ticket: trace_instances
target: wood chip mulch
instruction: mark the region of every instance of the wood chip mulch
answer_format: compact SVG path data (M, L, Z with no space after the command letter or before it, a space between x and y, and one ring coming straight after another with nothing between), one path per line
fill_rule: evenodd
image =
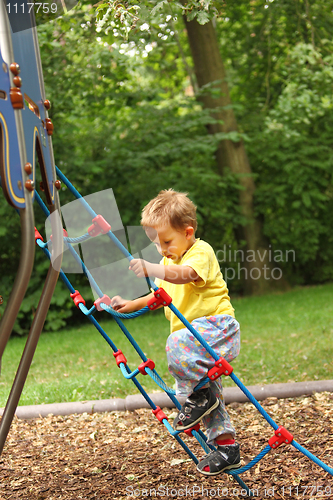
M85 414L62 417L54 416L26 421L14 419L3 453L0 458L0 500L56 500L153 498L162 499L183 498L195 500L218 498L234 500L248 497L241 486L230 476L224 473L214 477L208 478L198 473L193 462L166 429L149 410L137 410L133 412L116 412L100 414ZM333 500L333 476L311 461L292 446L284 444L276 450L273 450L249 471L240 476L252 491L255 498L296 499L324 498ZM270 398L261 403L278 425L282 425L294 435L294 439L333 469L333 393L321 393L306 397L282 400ZM246 464L266 446L274 431L250 403L240 404L233 403L227 408L237 429L237 440L241 445L242 465ZM203 451L195 439L184 435L184 440L199 459L203 455ZM175 411L165 409L165 413L171 418Z

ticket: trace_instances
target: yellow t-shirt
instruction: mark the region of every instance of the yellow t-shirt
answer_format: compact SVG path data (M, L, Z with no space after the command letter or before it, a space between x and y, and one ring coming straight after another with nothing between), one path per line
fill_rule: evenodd
M234 317L234 310L230 302L227 286L222 276L218 262L213 249L209 244L199 239L197 239L190 249L177 261L164 257L160 263L164 265L181 265L191 267L200 276L201 280L184 284L175 284L156 278L155 283L158 287L162 287L172 298L172 303L183 315L190 322L197 318L211 316L218 314L226 314ZM170 322L171 332L184 328L186 327L169 308L165 307L165 316Z

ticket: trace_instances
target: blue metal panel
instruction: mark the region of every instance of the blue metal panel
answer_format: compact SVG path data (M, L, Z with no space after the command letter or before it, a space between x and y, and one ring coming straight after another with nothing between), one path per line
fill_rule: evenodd
M1 173L3 189L8 202L16 208L25 208L25 201L23 187L22 170L21 166L22 162L20 155L17 132L17 126L15 117L15 113L10 100L10 87L9 70L8 66L3 60L0 46L0 90L2 98L0 98L0 122L1 136L2 152L0 161L2 165Z
M35 172L35 163L36 141L38 138L41 148L46 178L50 195L52 202L54 201L54 192L55 188L54 184L55 178L53 163L53 155L51 149L50 141L46 129L46 120L48 116L44 105L45 95L43 80L41 72L40 58L38 44L37 35L34 27L30 29L16 32L12 36L12 40L15 60L20 66L21 70L20 75L22 79L22 85L21 89L25 99L25 106L22 112L25 140L27 159L33 166ZM31 100L37 107L31 105Z
M23 16L16 13L15 22L15 30L14 34L9 23L7 32L0 33L0 55L2 46L6 46L7 61L3 51L0 60L0 121L3 145L1 174L3 178L4 191L9 203L18 208L23 208L25 204L23 186L28 177L35 182L36 148L38 144L39 160L46 195L49 203L54 203L55 189L55 172L52 145L46 126L48 118L47 111L44 105L45 97L37 34L34 19L33 10L30 15ZM13 76L9 70L9 65L14 62L20 65L21 89L24 99L24 108L20 110L13 110L10 98L10 88L14 86L13 81ZM22 170L26 162L32 163L33 171L29 176ZM28 12L28 2L24 0L20 5L23 12ZM21 22L22 30L16 29ZM4 14L8 17L8 11Z

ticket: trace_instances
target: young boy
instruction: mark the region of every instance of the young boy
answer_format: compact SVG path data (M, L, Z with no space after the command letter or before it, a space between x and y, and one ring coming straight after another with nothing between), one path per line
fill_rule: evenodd
M139 259L133 259L130 263L130 268L139 277L155 277L157 286L163 288L172 298L175 306L202 336L218 356L230 361L239 354L240 340L239 324L234 317L234 310L231 305L226 284L222 277L217 259L211 246L194 236L197 226L195 206L186 194L169 189L161 191L158 196L149 202L142 212L141 224L163 258L160 264L155 264ZM176 395L187 397L173 424L175 430L185 430L194 426L203 419L207 430L208 442L213 444L218 448L206 456L197 466L198 471L206 475L216 475L226 470L240 467L239 445L235 441L235 430L231 423L223 401L221 380L210 382L200 389L194 390L200 381L205 378L209 369L213 367L215 361L200 343L169 308L165 306L165 314L170 323L171 331L166 348L169 370L176 380ZM154 294L153 293L131 301L117 296L112 298L111 304L114 309L122 313L130 312L143 308Z

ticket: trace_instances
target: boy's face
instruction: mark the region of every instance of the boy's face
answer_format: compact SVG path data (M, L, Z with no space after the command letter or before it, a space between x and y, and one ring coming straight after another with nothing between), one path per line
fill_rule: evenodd
M189 226L181 230L177 230L169 225L157 227L146 229L148 235L155 244L157 249L160 254L175 261L181 258L185 253L193 244L195 241L194 228Z

